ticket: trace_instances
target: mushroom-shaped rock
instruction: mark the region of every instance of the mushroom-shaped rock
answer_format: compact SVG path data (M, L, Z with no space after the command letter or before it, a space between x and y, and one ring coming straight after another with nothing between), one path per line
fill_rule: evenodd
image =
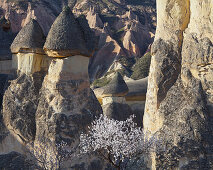
M4 118L4 123L6 127L9 131L13 141L14 141L11 145L12 147L16 146L16 138L19 142L19 146L23 144L30 143L34 141L36 127L35 116L39 99L39 91L41 87L43 79L47 71L49 58L45 54L42 49L43 49L44 39L44 35L42 30L37 21L31 20L18 34L11 46L12 54L13 52L12 68L18 71L10 82L10 84L5 91L3 100L2 109L2 114ZM8 138L3 142L7 143ZM24 148L20 147L19 152Z
M45 37L43 33L43 31L39 24L36 20L32 19L25 27L23 27L14 40L11 46L11 49L12 53L16 53L28 51L36 53L43 54L43 46L45 41Z
M27 75L42 71L47 71L47 70L49 63L49 59L45 54L43 50L43 46L45 41L45 37L43 33L43 31L39 24L36 20L32 19L25 27L23 27L14 40L11 46L11 51L13 55L12 58L12 68L13 70L17 70Z
M111 97L109 96L116 97L120 97L125 96L128 92L128 87L122 77L120 73L118 71L115 75L115 76L108 85L104 88L103 97Z
M66 57L78 55L88 56L88 51L86 47L83 35L83 32L81 27L78 22L75 18L69 7L65 7L58 17L57 17L50 30L45 43L44 48L45 52L49 55L47 56L56 57Z
M128 92L128 87L122 77L118 71L115 76L111 81L109 85L107 85L104 89L102 98L103 100L102 108L103 110L103 114L110 118L112 118L116 120L123 121L127 119L132 113L132 111L130 107L126 104L125 96Z

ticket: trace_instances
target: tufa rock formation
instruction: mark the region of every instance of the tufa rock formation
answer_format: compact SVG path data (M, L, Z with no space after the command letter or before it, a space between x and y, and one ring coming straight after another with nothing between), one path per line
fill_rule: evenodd
M2 111L0 115L0 156L4 158L0 161L4 166L9 157L15 159L9 162L8 166L15 167L22 160L23 166L25 166L25 159L28 154L28 146L37 150L41 145L45 145L47 152L52 154L51 157L56 157L58 153L51 153L56 146L62 142L66 142L69 148L74 154L70 164L69 161L64 164L65 168L74 169L80 167L83 169L96 169L93 167L101 167L106 166L94 156L90 157L87 156L81 157L76 156L79 152L78 146L80 133L86 130L87 126L98 116L102 113L101 107L93 92L90 88L88 70L89 58L87 54L83 54L83 50L87 48L84 41L84 35L78 27L78 22L74 17L69 9L65 8L56 20L51 29L44 46L45 39L41 28L36 20L31 20L19 33L11 46L13 57L13 68L15 73L10 78L1 76L0 77L4 81L0 81L1 92L0 103L3 95ZM44 157L48 161L49 157L46 155L40 155ZM48 58L44 52L43 47L46 53L50 55ZM62 35L59 31L65 29ZM58 30L59 32L52 33L54 30ZM67 37L76 40L68 40Z
M90 28L97 28L95 27L103 28L104 25L98 14L95 12L95 9L91 7L88 13L86 18L88 21Z
M126 103L125 96L128 92L128 88L125 82L119 72L117 72L114 77L107 86L104 87L104 90L102 94L102 98L103 106L102 104L103 112L104 114L110 118L112 118L118 120L126 120L132 113L131 109Z
M4 87L6 90L4 94L2 107L1 132L4 134L1 140L2 144L2 148L1 153L7 153L11 151L16 151L21 153L25 152L24 145L27 143L33 142L35 138L36 130L35 116L39 99L39 91L41 87L43 78L48 67L48 59L45 55L42 49L44 42L44 37L43 32L36 20L31 20L20 32L15 39L11 46L11 48L13 55L13 67L15 72L11 79L13 79L7 84L8 78Z
M41 28L37 21L32 19L19 33L14 40L11 46L11 51L13 55L12 68L13 70L17 70L23 73L28 74L32 74L36 72L45 71L47 71L48 63L48 59L45 55L44 51L43 50L43 46L45 41L45 37Z
M137 42L132 31L130 30L128 30L125 35L124 37L123 46L126 50L127 48L127 50L129 54L129 56L132 56L137 57L141 55L140 53L140 49L137 45Z
M53 24L50 30L45 43L44 48L45 52L49 55L47 56L56 57L65 57L78 55L80 54L85 56L89 56L88 51L86 48L85 41L83 35L82 29L79 24L77 20L75 18L73 14L67 6L67 8L65 7L64 9L57 18Z
M89 73L92 82L97 78L103 76L114 61L115 60L123 56L128 57L132 57L134 56L141 57L146 50L149 44L153 41L150 32L155 33L155 14L156 16L155 6L152 1L140 2L120 0L112 1L113 0L99 1L98 3L94 0L68 0L64 1L52 0L42 0L44 1L35 0L31 1L27 0L16 1L12 0L2 0L0 3L0 17L5 18L4 21L3 28L6 30L10 28L11 33L17 33L29 22L31 18L37 20L43 30L45 36L47 35L53 22L61 11L64 5L69 5L73 10L74 15L78 16L77 21L83 31L83 36L85 39L87 48L81 52L93 57L90 62ZM0 62L0 72L5 73L9 73L11 69L11 61ZM124 34L129 30L125 28L132 24L130 23L142 23L135 26L138 27L138 31L132 30L130 39ZM6 49L5 47L1 48L1 43L0 44L0 58L11 57L9 48L10 43ZM88 27L93 28L90 30L86 29L85 24L82 25L81 21L85 16ZM97 36L97 40L91 41L91 36L86 36L92 33ZM109 37L102 36L102 27ZM109 23L108 28L104 27L104 23ZM101 46L96 45L99 38ZM132 48L137 48L135 54L132 50ZM60 35L67 29L61 30ZM1 34L0 36L0 42L2 42ZM9 39L10 36L7 35L6 39ZM124 43L126 47L122 47ZM130 40L135 39L133 42ZM10 42L11 43L15 35ZM73 37L73 41L76 41ZM61 49L62 51L67 49ZM53 53L48 55L54 55ZM65 55L69 57L69 54ZM67 39L70 40L69 36ZM61 44L63 43L58 40Z
M50 146L50 149L62 141L67 142L70 148L74 153L78 153L79 134L84 131L94 118L102 113L102 110L93 92L90 88L88 70L89 59L87 55L83 53L85 47L84 38L81 31L78 27L76 20L69 9L65 8L56 20L51 28L44 46L45 52L53 57L49 67L48 72L44 79L40 92L40 96L36 114L36 130L35 145L44 144ZM75 169L76 166L82 166L85 170L95 158L84 157L84 159L73 156L71 162L72 163L66 165Z
M117 72L114 77L111 81L109 85L104 88L103 97L110 97L110 96L114 97L118 97L125 96L128 92L128 88L120 73L118 72Z
M148 84L148 88L145 112L143 121L145 130L149 131L153 134L157 134L162 141L162 145L166 149L151 153L151 169L213 169L213 116L213 89L212 70L213 66L212 49L212 36L213 26L211 21L212 13L212 1L208 0L204 1L200 0L157 0L157 10L158 20L155 41L152 47L152 58Z

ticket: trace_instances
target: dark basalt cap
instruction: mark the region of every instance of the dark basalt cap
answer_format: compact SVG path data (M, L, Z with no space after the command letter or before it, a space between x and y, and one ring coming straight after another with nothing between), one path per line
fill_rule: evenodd
M115 75L115 76L111 81L106 87L104 87L103 97L112 96L118 97L125 96L128 92L129 91L128 87L122 77L120 73L118 71Z
M58 17L57 17L50 30L45 43L44 48L45 52L47 52L49 56L56 57L66 57L70 56L79 55L88 56L88 53L83 35L83 31L78 22L75 18L69 7L65 7Z
M45 41L45 37L42 29L37 21L33 19L31 19L31 20L27 25L23 27L14 40L11 46L11 49L12 53L16 53L25 51L25 50L37 53L44 53L43 48L44 43Z

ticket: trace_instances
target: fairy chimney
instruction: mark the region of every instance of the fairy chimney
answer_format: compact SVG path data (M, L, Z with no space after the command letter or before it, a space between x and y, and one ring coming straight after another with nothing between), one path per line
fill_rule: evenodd
M86 53L87 49L85 45L83 33L81 32L81 28L77 21L71 12L69 8L65 7L53 24L48 35L44 48L45 52L52 58L48 71L47 76L44 78L39 105L36 115L36 123L37 121L35 143L36 145L42 143L42 140L48 140L47 145L54 146L59 143L64 139L69 145L71 149L78 148L78 146L80 131L88 126L94 118L102 113L101 107L93 92L90 88L88 72L89 57ZM85 159L76 158L75 160L72 160L72 166L74 166ZM55 128L51 129L47 125L53 126ZM73 152L78 152L78 149L77 149Z
M43 46L45 41L45 37L43 33L42 29L37 21L33 19L31 19L31 21L24 27L22 29L18 34L14 40L11 46L11 50L13 57L12 65L12 69L16 71L16 70L26 74L33 74L33 73L47 70L48 66L48 59L43 50Z
M86 43L85 43L83 34L82 29L79 24L77 20L75 18L69 7L65 7L58 17L57 17L50 30L45 43L44 47L44 51L51 57L61 58L80 55L82 56L89 57L88 51L86 47Z
M118 120L126 120L132 113L131 109L126 103L125 97L129 90L128 87L122 77L119 72L117 72L114 77L109 84L105 87L104 86L104 90L102 94L102 100L103 104L102 106L104 115L105 115L110 118L112 118Z

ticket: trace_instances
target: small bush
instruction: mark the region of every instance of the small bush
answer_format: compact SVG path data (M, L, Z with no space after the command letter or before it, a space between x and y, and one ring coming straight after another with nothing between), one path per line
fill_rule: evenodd
M102 77L104 78L97 79L94 81L92 85L95 87L102 87L107 85L110 81L110 80L106 78L108 77Z
M131 69L134 64L136 63L135 58L130 58L122 56L121 56L118 61L123 65L129 69Z
M137 61L136 60L136 64L133 66L132 70L133 72L131 78L136 80L144 78L148 76L149 74L149 70L151 62L151 53L149 53L151 52L147 53Z

